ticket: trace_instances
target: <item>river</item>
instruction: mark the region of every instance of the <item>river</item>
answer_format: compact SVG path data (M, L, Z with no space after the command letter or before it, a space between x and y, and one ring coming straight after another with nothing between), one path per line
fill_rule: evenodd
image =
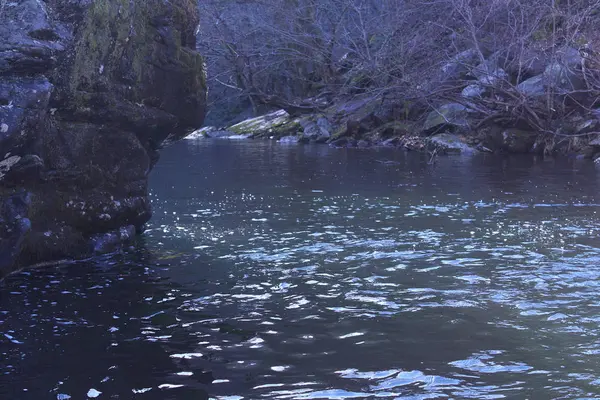
M332 149L323 145L287 146L265 141L184 141L166 148L149 181L155 214L145 234L128 250L82 262L16 273L0 285L0 398L5 399L266 399L577 399L600 397L600 223L600 175L589 161L482 155L470 157L440 157L432 162L423 155L383 149Z

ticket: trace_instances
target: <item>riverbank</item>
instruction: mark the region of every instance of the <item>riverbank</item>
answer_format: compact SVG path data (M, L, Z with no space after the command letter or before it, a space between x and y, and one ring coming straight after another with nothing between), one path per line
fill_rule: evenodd
M595 130L600 121L593 116L575 118L564 122L577 132L569 135L552 135L515 128L494 126L472 131L453 125L447 115L451 113L452 105L448 105L439 110L435 110L426 115L423 121L390 121L386 122L378 117L375 111L366 111L374 106L367 102L351 114L344 117L337 117L331 114L312 114L299 117L293 117L283 109L247 120L228 127L204 127L191 133L185 139L226 139L233 140L266 139L288 144L302 144L317 143L339 148L357 148L386 147L427 153L431 156L453 154L473 154L477 153L555 155L567 156L598 161L600 157L600 135ZM347 103L336 108L347 107ZM437 124L432 131L432 124Z
M365 91L351 96L323 96L304 100L255 118L247 119L229 126L204 127L190 137L270 138L289 143L325 143L337 147L356 147L387 146L427 152L434 154L484 152L518 154L570 155L590 159L600 158L600 105L598 101L596 55L586 48L563 47L543 62L511 69L511 62L503 52L490 53L485 59L479 51L471 49L459 53L439 68L434 77L423 78L422 91L411 95L394 93L393 88L372 92Z

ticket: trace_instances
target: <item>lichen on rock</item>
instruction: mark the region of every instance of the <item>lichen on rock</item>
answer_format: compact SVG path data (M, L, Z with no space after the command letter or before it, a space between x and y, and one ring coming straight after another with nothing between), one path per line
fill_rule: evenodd
M0 222L3 227L15 226L17 219L27 218L31 228L18 238L19 251L13 251L4 272L15 267L58 258L82 256L93 251L93 238L128 226L141 227L150 217L150 203L147 198L147 177L157 159L157 153L163 141L181 138L203 122L206 103L206 75L204 58L196 52L195 33L199 18L195 0L94 0L50 0L9 3L4 9L4 25L0 26L0 158L0 207L19 193L26 193L29 201L17 214L5 212ZM0 241L18 243L13 229L0 229ZM124 238L131 235L115 235Z

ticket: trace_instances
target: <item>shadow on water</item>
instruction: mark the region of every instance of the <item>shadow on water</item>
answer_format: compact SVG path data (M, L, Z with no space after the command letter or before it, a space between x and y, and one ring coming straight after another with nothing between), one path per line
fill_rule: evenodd
M58 398L59 393L82 399L91 388L103 392L101 398L204 398L207 392L216 399L346 399L541 398L564 399L593 397L600 393L599 360L600 251L598 217L598 174L591 163L526 157L447 157L429 165L427 157L383 149L331 149L325 146L283 146L270 142L195 141L167 147L151 179L154 217L140 244L133 251L78 265L26 272L10 277L0 289L0 396L10 398Z
M177 325L174 307L165 306L164 301L174 286L161 273L165 265L156 255L148 252L142 242L125 254L117 254L71 265L25 271L7 277L0 285L0 399L83 399L97 391L102 393L100 398L115 398L130 399L137 395L147 398L166 399L209 398L200 386L210 381L198 374L198 386L188 380L183 388L178 381L180 368L161 342L177 340L172 328Z

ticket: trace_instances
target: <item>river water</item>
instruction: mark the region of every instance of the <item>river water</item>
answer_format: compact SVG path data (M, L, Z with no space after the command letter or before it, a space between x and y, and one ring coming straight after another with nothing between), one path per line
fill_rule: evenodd
M600 398L600 194L600 175L591 163L582 161L488 156L438 158L434 163L422 155L389 150L331 149L326 146L284 146L267 141L186 141L166 148L150 180L155 215L143 237L127 251L83 262L14 274L0 285L0 399L8 399L310 399L567 399Z

